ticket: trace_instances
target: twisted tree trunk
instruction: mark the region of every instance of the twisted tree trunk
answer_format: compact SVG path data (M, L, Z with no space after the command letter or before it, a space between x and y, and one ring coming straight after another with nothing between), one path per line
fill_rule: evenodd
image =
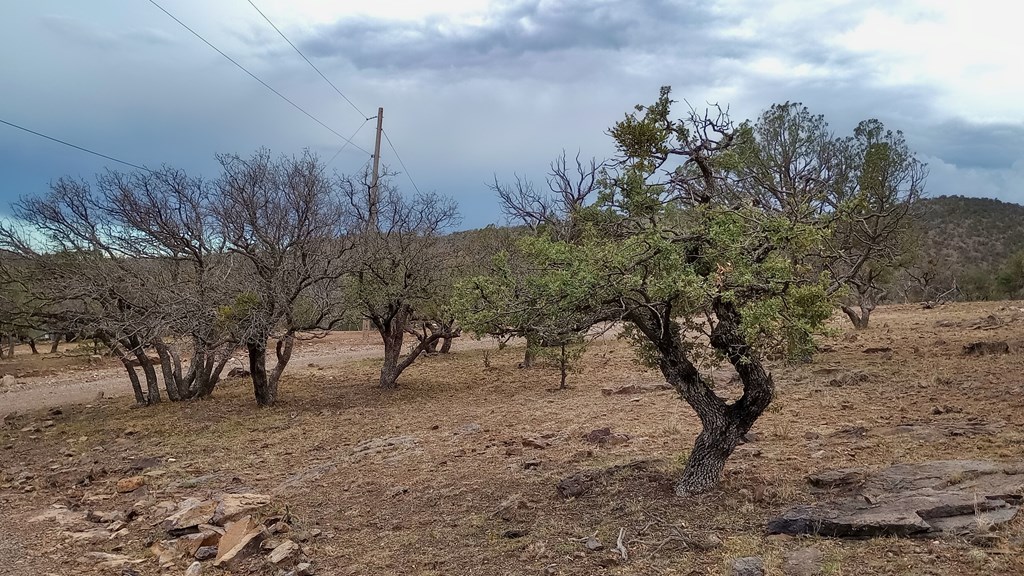
M380 387L387 389L397 388L397 379L406 368L412 364L421 353L436 347L438 341L446 334L442 331L436 331L420 339L417 345L403 358L401 354L407 324L412 316L412 310L407 304L399 304L389 318L372 318L371 320L378 329L382 338L384 346L384 359L381 370Z
M744 386L744 392L740 399L730 404L715 394L709 381L702 377L697 368L687 356L679 325L666 313L657 314L645 309L627 316L659 350L659 367L667 381L696 412L702 424L702 430L696 439L682 475L675 488L676 495L687 496L704 493L714 488L719 482L727 460L759 417L769 405L774 395L774 385L770 374L766 372L759 357L754 354L742 333L740 313L733 304L718 298L712 304L718 321L712 331L710 341L713 348L727 358L736 370Z
M246 345L249 355L250 376L252 380L256 402L260 406L271 406L277 401L279 380L286 366L290 360L294 344L294 334L290 332L277 341L275 348L276 363L273 369L268 373L266 365L267 340L263 339L250 341ZM211 370L207 382L215 382L214 375L218 377L227 361L225 360Z

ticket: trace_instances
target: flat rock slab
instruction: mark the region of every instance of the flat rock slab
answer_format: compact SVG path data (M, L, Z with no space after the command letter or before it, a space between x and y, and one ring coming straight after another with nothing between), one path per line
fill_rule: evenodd
M984 461L951 460L898 465L875 471L864 469L841 469L811 475L808 480L813 486L830 491L834 496L824 504L794 506L768 522L768 533L794 534L813 534L825 536L862 538L878 536L909 536L938 532L961 535L987 530L1010 521L1015 517L1024 497L1024 463L1008 464Z

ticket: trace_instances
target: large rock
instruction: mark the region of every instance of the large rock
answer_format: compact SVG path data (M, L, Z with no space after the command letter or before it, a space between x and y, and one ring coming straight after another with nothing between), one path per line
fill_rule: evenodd
M9 374L5 374L0 380L0 389L10 389L14 387L17 383L17 378L13 375Z
M223 525L228 522L250 514L270 504L272 498L266 495L247 493L243 494L224 494L217 498L218 502L211 523L217 525Z
M198 532L201 524L209 524L218 507L218 502L213 500L202 500L195 498L189 498L180 503L176 512L164 520L163 527L170 535L177 536Z
M223 567L229 570L238 563L259 552L260 543L268 535L262 525L250 516L246 516L236 521L228 523L218 545L218 552L213 564L216 567Z
M908 536L938 532L961 535L987 529L1013 520L1024 495L1024 465L977 461L952 460L897 465L877 471L862 469L835 470L809 476L810 484L837 494L824 504L794 506L768 522L769 533L796 534L812 534L841 537Z

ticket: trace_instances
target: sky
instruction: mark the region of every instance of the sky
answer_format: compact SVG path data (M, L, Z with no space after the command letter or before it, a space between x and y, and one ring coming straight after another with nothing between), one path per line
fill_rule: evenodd
M261 146L288 155L308 148L328 160L345 144L335 133L356 136L329 166L342 173L357 172L369 159L377 107L384 107L384 127L395 149L383 144L381 162L399 172L394 181L406 193L435 191L459 202L463 229L504 221L488 183L521 175L542 183L550 161L563 151L603 160L614 153L607 129L637 104L653 103L661 85L671 85L674 98L699 107L711 102L727 106L736 121L754 117L775 102L796 101L825 116L837 135L849 134L860 119L876 118L905 133L909 144L929 166L928 194L991 197L1024 204L1024 77L1019 62L1024 50L1024 5L996 0L716 0L435 0L252 0L354 105L350 105L296 53L247 0L156 0L168 11L328 127L294 109L145 0L7 0L0 8L0 119L136 164L151 167L168 164L211 178L217 175L216 153L249 154ZM116 164L0 124L0 216L21 196L45 193L50 181L65 175L88 178Z

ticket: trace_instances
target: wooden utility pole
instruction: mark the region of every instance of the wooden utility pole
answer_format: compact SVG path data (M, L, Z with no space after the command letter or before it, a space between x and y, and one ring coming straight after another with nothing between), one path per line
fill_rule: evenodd
M373 157L373 169L369 191L368 204L368 231L372 232L378 230L379 197L378 191L380 151L382 134L383 116L383 107L378 107L377 122L375 145ZM362 338L365 342L370 331L370 320L364 319L362 323Z
M373 158L373 170L368 202L369 220L369 224L372 229L376 229L378 225L379 195L378 192L380 151L382 134L383 114L383 107L378 107L377 124L375 146Z

